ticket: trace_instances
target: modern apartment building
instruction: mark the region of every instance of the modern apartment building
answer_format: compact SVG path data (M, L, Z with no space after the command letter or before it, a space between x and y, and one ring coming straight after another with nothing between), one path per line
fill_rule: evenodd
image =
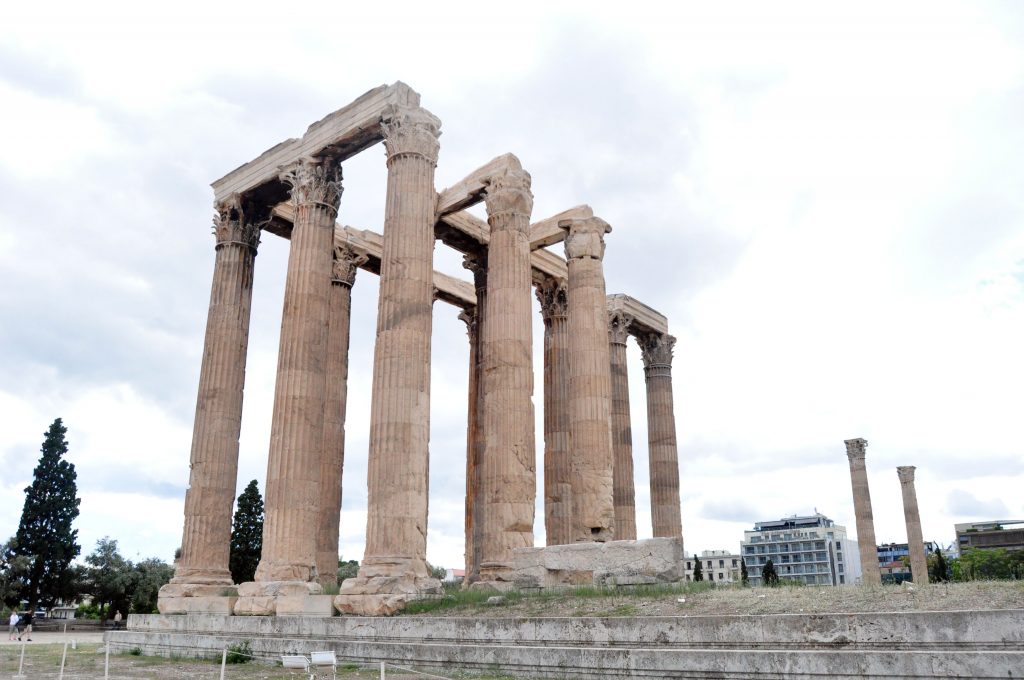
M762 569L770 558L780 579L801 581L808 585L841 585L859 583L861 570L856 539L847 538L846 529L820 513L808 516L795 516L773 521L756 522L753 530L745 531L740 553L745 560L751 585L762 585Z
M909 559L909 543L890 543L877 545L878 562L880 567L891 564L900 560L905 557ZM941 547L938 543L931 541L925 541L924 546L926 554L938 551Z
M1024 520L994 520L994 521L974 523L961 523L955 524L956 538L956 547L961 555L968 549L1003 548L1010 550L1024 550Z
M741 569L740 564L741 556L726 550L704 550L698 560L692 557L686 560L686 581L692 580L696 561L700 561L702 570L702 576L705 581L718 583L723 582L728 583L741 581Z

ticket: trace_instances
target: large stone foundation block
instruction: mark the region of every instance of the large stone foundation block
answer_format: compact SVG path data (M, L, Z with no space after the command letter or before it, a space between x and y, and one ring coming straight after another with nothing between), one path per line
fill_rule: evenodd
M330 613L322 613L324 608L323 600L314 604L313 598L326 597L326 601L330 603L330 596L321 596L322 586L317 582L294 581L258 581L243 583L238 586L238 599L234 607L234 615L252 616L293 615L326 616L332 615L330 608L326 610Z
M654 538L632 541L613 541L601 543L581 543L533 548L516 549L513 554L515 584L520 588L553 588L583 585L631 585L680 582L685 576L685 556L682 538Z
M234 587L218 585L168 583L161 587L158 596L158 611L162 614L186 614L195 613L232 615L237 593Z
M441 594L442 590L439 580L429 577L419 577L412 575L381 576L349 578L344 581L339 594L334 599L334 606L340 613L364 616L389 616L401 610L411 601Z
M276 615L283 616L330 617L334 615L334 608L333 604L334 596L330 595L298 595L296 596L278 596L276 600Z

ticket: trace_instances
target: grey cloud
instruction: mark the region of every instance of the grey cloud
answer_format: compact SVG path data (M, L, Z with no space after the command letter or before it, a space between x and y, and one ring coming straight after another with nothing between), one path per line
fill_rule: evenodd
M955 489L948 494L946 510L951 514L963 517L964 519L973 518L1001 519L1007 517L1010 513L1004 502L998 498L980 499L965 490Z
M741 500L726 498L722 499L713 499L705 500L699 512L699 516L706 519L727 521L742 522L752 525L763 518L763 512L759 512L750 505Z

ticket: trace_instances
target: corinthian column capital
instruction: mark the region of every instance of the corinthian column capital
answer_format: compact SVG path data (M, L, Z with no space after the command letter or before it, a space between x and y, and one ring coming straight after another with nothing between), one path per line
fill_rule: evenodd
M861 438L857 438L849 440L843 440L846 447L848 459L852 462L855 460L864 460L866 456L866 449L868 442Z
M587 258L602 260L605 250L603 235L611 232L612 228L608 223L597 217L559 221L558 227L566 230L565 247L566 256L568 260Z
M424 109L391 105L383 114L381 124L385 147L389 163L397 157L404 155L420 156L436 166L439 150L439 141L441 122L437 117Z
M356 251L346 244L335 245L332 266L332 282L351 288L353 284L358 268L368 260L367 255Z
M254 255L259 244L262 223L245 214L240 197L236 195L215 206L216 214L213 220L213 231L216 241L215 249L219 249L230 244L241 246L250 249Z
M478 326L478 316L476 307L465 309L463 309L458 316L458 319L464 322L467 327L467 332L471 340L476 337Z
M531 192L531 175L523 169L506 168L502 174L490 177L486 181L485 201L491 227L508 226L526 233L529 229L529 217L532 212L533 202L533 196ZM492 218L508 214L523 216L526 220L501 221L499 225Z
M296 207L307 205L316 205L324 207L337 214L341 196L343 192L341 166L332 157L303 158L281 169L280 180L291 186L291 200Z
M641 349L645 368L649 371L657 368L670 370L673 357L673 348L676 342L676 337L666 334L651 333L637 337Z
M897 469L898 477L902 485L913 484L915 477L916 466L899 466Z
M634 317L620 310L616 310L609 313L608 324L609 342L613 344L625 345L627 341L629 333L629 329L634 320Z
M541 307L542 317L546 324L550 323L553 318L567 319L568 311L567 282L563 279L552 277L547 277L536 288L536 295Z

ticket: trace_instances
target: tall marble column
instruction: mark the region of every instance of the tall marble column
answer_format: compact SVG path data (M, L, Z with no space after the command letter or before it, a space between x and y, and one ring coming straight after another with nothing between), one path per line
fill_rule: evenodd
M569 448L569 347L567 281L549 276L536 289L545 328L544 339L544 480L546 545L561 545L573 542L573 514L570 453Z
M358 268L367 261L367 255L356 252L346 245L334 245L328 320L326 391L324 419L324 441L320 469L320 506L316 558L318 580L322 585L337 584L337 571L344 454L351 302L351 291Z
M479 462L482 458L485 440L482 435L484 430L483 420L482 357L480 346L485 314L487 287L487 259L486 250L464 256L464 267L473 273L477 303L474 308L465 310L459 316L467 325L470 344L468 412L467 417L467 449L465 519L465 555L466 565L463 585L468 586L479 580L480 562L480 552L479 547L481 536L479 496L481 492Z
M190 479L185 501L185 517L181 551L172 584L203 584L220 587L233 584L229 568L229 553L233 503L235 495L244 381L249 330L254 261L260 236L260 226L245 214L238 198L218 206L214 227L216 253L198 392L190 461ZM177 596L180 589L170 588L161 591L161 596Z
M897 470L901 486L913 583L924 584L929 582L927 562L915 486L915 466L899 466Z
M573 542L608 541L614 539L613 458L611 432L611 384L605 285L602 260L604 253L604 234L611 231L611 227L598 217L562 221L558 225L567 230L565 249L568 267L569 387L570 454L572 462Z
M280 178L291 186L291 199L295 208L285 288L267 475L262 556L254 577L257 583L282 581L307 582L316 581L316 544L319 521L321 456L323 448L327 363L328 319L335 223L342 191L340 165L330 157L302 159L284 170ZM249 589L239 594L256 595L256 591Z
M608 315L608 331L612 393L611 425L614 462L613 476L615 525L615 540L636 540L635 496L634 473L626 345L633 318L619 310Z
M532 346L532 276L529 223L533 202L528 172L518 168L488 179L485 196L490 232L487 260L486 322L481 330L481 386L484 396L483 402L484 448L479 464L480 540L480 581L494 585L511 581L512 551L516 548L533 547L533 526L536 489Z
M404 606L409 598L425 591L439 589L439 582L430 576L426 563L429 444L431 331L432 325L434 226L437 193L434 187L434 173L438 156L440 120L422 108L394 107L384 115L382 126L388 169L376 341L373 372L368 470L368 522L364 558L357 577L344 582L334 605L345 613L388 614Z
M650 487L653 537L682 537L678 457L671 370L675 337L665 334L649 334L638 338L642 353L645 369L648 427Z
M876 585L881 582L871 503L865 461L867 441L859 438L844 441L849 462L859 551L862 573L862 583Z

